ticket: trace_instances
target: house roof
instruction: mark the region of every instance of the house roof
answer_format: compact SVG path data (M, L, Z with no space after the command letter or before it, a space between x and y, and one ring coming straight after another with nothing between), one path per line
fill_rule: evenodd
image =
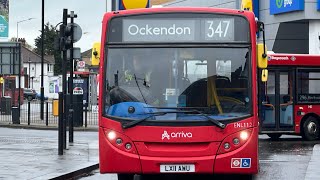
M164 4L175 0L151 0L151 4L154 5L159 5Z
M24 63L28 63L29 61L29 60L33 63L41 63L41 56L34 52L23 46L21 46L21 54L22 60ZM55 62L54 56L50 56L52 55L48 56L45 56L44 59L44 63L52 64L56 63Z
M81 55L82 58L91 58L92 53L92 49L89 49L89 50L82 52Z

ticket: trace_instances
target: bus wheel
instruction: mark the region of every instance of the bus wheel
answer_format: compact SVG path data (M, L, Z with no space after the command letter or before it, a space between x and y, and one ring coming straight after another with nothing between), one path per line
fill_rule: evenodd
M118 180L134 180L134 174L118 174L117 177L118 175Z
M303 136L305 139L310 141L317 140L319 137L320 126L318 120L314 117L308 117L306 121L304 122L303 127Z
M273 140L279 140L279 138L280 138L282 134L266 134Z

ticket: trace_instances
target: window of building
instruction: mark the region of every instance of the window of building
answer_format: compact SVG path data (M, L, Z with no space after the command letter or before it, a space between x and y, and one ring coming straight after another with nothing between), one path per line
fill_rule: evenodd
M48 64L47 67L47 71L49 72L53 72L53 65L52 64Z

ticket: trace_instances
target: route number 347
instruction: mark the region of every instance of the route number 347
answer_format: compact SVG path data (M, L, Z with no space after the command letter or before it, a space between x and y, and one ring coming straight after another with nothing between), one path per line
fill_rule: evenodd
M217 23L216 25L217 21L212 21L208 20L207 22L208 24L207 37L212 38L218 35L220 39L221 38L225 38L227 35L229 29L230 21L219 21L218 26Z

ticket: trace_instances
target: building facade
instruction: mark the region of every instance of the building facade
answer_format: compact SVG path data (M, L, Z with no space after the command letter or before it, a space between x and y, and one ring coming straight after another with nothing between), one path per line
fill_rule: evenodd
M268 49L278 53L320 54L320 0L253 0L255 13L258 18L265 23L266 35L266 41ZM162 4L163 7L185 6L198 7L212 7L225 8L240 9L241 4L241 0L174 0Z
M21 54L23 65L23 75L21 78L21 88L30 88L36 90L36 92L40 94L41 82L41 56L23 46L22 46L21 50ZM61 77L57 76L54 76L54 65L55 61L53 56L45 56L44 59L44 95L49 98L57 98L58 96L59 89L61 89Z

